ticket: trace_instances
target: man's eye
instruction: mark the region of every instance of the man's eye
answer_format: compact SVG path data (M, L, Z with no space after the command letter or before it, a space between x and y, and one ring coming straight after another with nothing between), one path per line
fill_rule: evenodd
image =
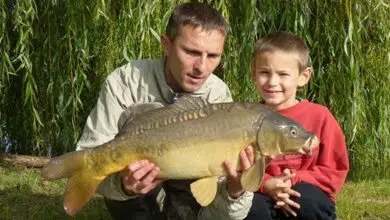
M188 50L186 50L186 53L193 56L197 56L201 54L200 53L196 51Z
M215 59L219 57L219 55L214 54L210 54L209 53L208 58Z

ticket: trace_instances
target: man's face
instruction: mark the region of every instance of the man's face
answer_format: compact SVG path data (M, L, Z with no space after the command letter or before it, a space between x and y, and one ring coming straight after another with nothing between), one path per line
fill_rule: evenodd
M195 27L188 25L180 27L178 35L175 39L171 39L164 34L161 39L163 50L166 57L166 61L164 69L168 85L176 92L193 92L197 91L215 69L220 62L224 46L225 36L218 30L203 30L199 27Z

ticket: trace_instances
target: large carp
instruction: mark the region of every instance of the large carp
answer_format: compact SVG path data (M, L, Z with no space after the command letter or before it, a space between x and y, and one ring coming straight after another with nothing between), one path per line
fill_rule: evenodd
M64 199L64 208L68 215L73 215L88 202L93 195L99 183L110 174L120 171L128 164L138 160L147 159L160 167L158 178L169 179L199 179L191 184L191 190L195 198L202 206L206 206L213 201L217 190L217 177L226 175L222 161L229 160L239 169L239 151L250 145L254 146L255 164L251 168L242 174L241 181L243 188L248 191L257 191L262 179L266 167L265 158L290 153L308 154L319 142L317 137L292 120L259 103L226 103L212 104L206 103L203 99L184 96L175 103L164 108L154 108L153 104L143 104L139 107L145 109L152 108L152 110L134 115L138 108L132 109L133 117L125 123L117 136L112 140L98 147L81 151L72 152L53 158L43 169L41 173L43 178L50 180L68 178Z

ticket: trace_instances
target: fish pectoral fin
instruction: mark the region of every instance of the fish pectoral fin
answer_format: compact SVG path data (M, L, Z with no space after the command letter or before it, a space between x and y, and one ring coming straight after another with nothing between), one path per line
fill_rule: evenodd
M214 200L217 190L217 177L215 176L211 176L213 177L203 178L198 180L190 184L191 191L197 202L202 206L207 206Z
M255 163L252 167L244 172L241 177L241 183L243 187L246 191L250 191L253 192L258 191L265 171L265 158L260 155L259 154L256 158Z
M78 172L72 176L68 179L66 188L64 196L64 206L65 212L69 215L74 215L78 211L88 202L95 192L98 185L105 177L95 177L88 172L82 170Z

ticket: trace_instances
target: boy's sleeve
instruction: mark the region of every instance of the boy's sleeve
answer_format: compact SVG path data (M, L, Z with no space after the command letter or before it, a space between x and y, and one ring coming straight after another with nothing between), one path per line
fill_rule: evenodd
M340 192L346 178L349 167L349 163L347 149L345 142L345 138L338 123L331 113L330 113L321 130L322 135L320 135L321 142L319 148L315 149L319 151L317 160L315 165L307 170L292 170L296 175L292 180L293 185L300 182L306 182L317 186L330 195L335 199L335 193Z
M226 189L226 178L218 182L218 189L216 196L214 200L210 205L206 207L202 207L199 213L198 218L200 220L206 219L225 220L240 220L246 218L250 210L252 204L253 196L253 192L246 192L237 199L230 198L230 197Z

